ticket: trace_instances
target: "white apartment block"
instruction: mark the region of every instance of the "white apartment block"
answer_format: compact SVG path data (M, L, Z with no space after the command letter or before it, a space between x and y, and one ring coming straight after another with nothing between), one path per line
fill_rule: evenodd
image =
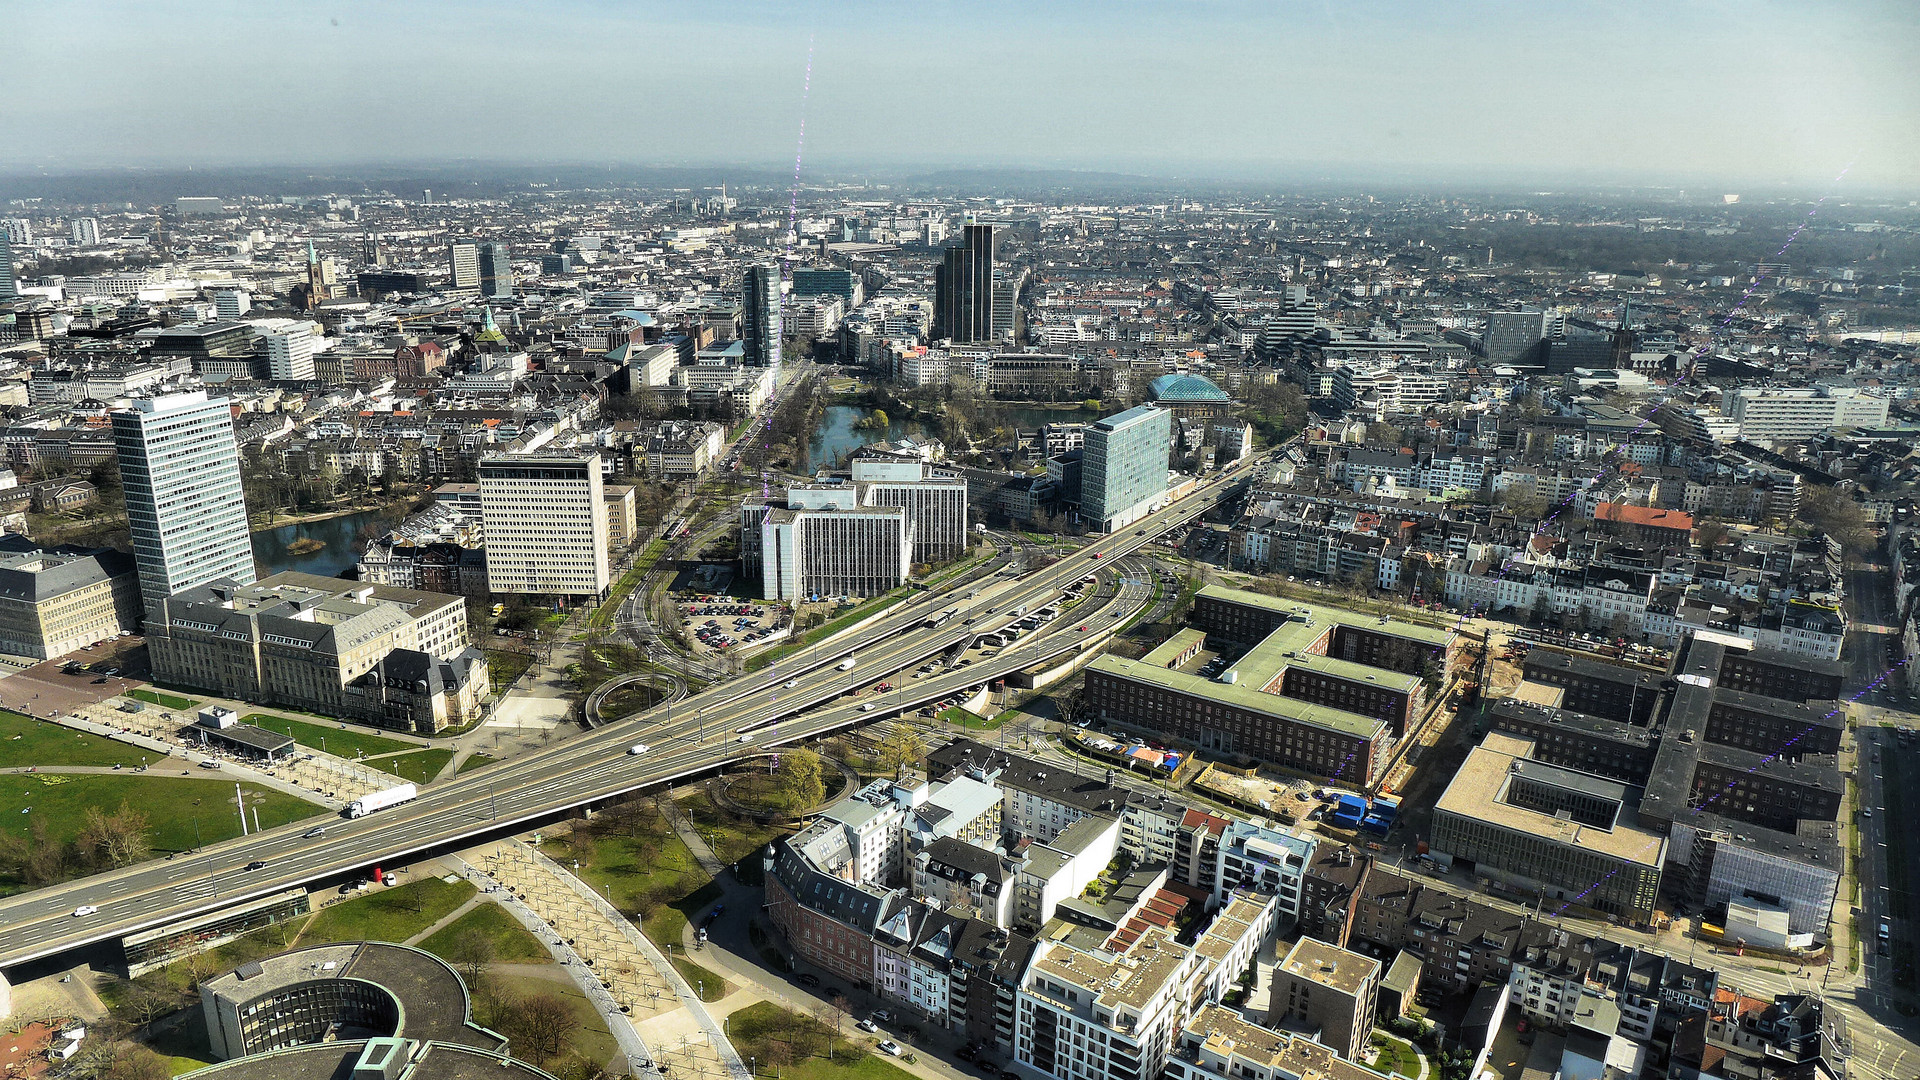
M221 289L213 293L216 317L223 319L237 319L249 312L251 308L251 294L244 289Z
M1014 1057L1023 1065L1059 1080L1146 1080L1159 1077L1207 964L1196 952L1176 944L1170 934L1158 927L1146 931L1124 955L1085 952L1063 943L1040 942L1016 998Z
M1312 837L1284 831L1262 820L1234 820L1228 825L1219 842L1214 903L1225 905L1236 890L1251 890L1276 895L1281 912L1293 920L1299 917L1304 875L1318 845Z
M526 454L483 459L478 468L490 592L500 593L604 597L611 583L608 560L609 533L599 453L581 456Z

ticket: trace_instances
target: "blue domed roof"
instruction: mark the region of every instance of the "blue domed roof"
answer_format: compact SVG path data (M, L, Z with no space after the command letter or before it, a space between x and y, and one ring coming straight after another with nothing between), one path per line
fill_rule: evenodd
M1195 375L1167 374L1154 379L1150 385L1150 398L1155 401L1174 402L1230 402L1230 396L1207 378Z

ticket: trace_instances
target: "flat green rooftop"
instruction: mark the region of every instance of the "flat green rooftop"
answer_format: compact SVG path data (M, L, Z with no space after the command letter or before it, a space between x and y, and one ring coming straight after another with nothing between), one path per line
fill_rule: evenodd
M1089 668L1253 711L1369 738L1387 727L1383 720L1282 696L1264 691L1290 667L1409 694L1419 686L1419 676L1308 652L1340 625L1444 651L1457 636L1450 631L1354 613L1335 608L1211 585L1201 589L1197 596L1286 615L1286 620L1224 672L1218 681L1169 669L1167 665L1205 634L1193 628L1184 628L1138 661L1106 656L1096 659Z

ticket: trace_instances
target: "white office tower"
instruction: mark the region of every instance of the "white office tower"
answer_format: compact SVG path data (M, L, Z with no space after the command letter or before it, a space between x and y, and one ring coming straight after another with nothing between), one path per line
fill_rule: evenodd
M454 290L478 290L481 284L480 251L478 244L470 241L454 242L449 247L449 262L452 280L451 285Z
M74 218L71 223L71 242L78 246L94 246L100 244L100 234L97 220L93 218Z
M222 578L250 585L256 578L230 406L225 399L210 399L203 390L134 401L129 409L113 411L111 419L141 594L152 601Z
M225 289L214 291L213 296L216 317L224 319L237 319L251 310L251 297L248 291L240 289Z
M0 300L8 300L18 297L16 273L12 253L12 240L6 233L0 231Z
M966 480L959 476L938 474L931 465L920 460L880 454L866 450L851 462L851 473L860 506L897 506L905 508L913 541L912 562L931 565L961 556L968 546L967 523Z
M852 491L841 485L848 500L821 505L792 489L790 507L769 509L761 525L760 550L764 599L795 602L813 597L873 597L905 584L910 573L913 541L906 508L896 506L856 506L851 502Z
M298 326L265 335L270 379L277 381L307 381L315 378L315 344L310 326Z
M598 452L583 455L527 454L482 459L477 469L490 591L497 593L603 597L610 586L608 520L603 496L602 463Z

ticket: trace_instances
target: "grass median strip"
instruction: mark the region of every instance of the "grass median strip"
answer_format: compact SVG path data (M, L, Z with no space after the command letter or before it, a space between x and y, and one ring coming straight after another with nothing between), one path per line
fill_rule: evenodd
M131 689L123 696L177 711L189 711L197 708L201 703L195 700L167 693L146 689Z

